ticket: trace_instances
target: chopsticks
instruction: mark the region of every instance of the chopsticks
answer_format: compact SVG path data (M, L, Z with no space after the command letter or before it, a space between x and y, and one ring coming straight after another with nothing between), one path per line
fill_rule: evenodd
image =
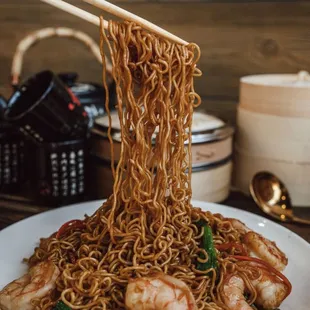
M99 17L68 3L61 0L41 0L41 1L51 5L64 11L87 21L97 26L101 25L100 24L100 20ZM105 26L104 24L105 29L107 26L107 21Z
M89 4L101 9L116 16L136 23L140 25L144 28L159 35L171 40L175 42L183 45L187 45L188 43L182 39L161 28L146 20L115 5L104 0L82 0L85 2L89 3Z
M144 28L161 36L176 43L184 45L188 45L188 42L176 36L154 24L134 14L104 0L83 0L91 5L101 9L109 13L121 18L134 22L138 24ZM71 14L81 18L99 27L100 21L98 17L86 11L76 7L72 5L61 0L40 0L65 11ZM105 21L104 26L105 30L108 26L108 23Z

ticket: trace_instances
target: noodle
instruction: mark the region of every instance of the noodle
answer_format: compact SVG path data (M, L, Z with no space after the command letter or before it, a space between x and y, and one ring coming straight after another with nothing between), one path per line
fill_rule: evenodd
M221 287L225 273L241 272L250 293L251 299L255 299L256 293L249 280L252 274L250 270L224 255L219 258L219 272L212 268L204 271L196 269L195 262L203 262L209 259L206 250L199 248L203 232L195 223L202 219L212 227L214 243L219 244L240 240L240 235L232 226L219 215L213 215L209 212L203 212L191 206L191 129L193 108L200 104L200 98L194 88L194 77L202 75L196 66L200 56L199 46L192 44L182 46L151 34L131 22L121 22L110 21L108 30L104 31L101 18L101 48L103 56L103 83L107 92L106 103L111 128L111 119L108 107L108 90L105 77L104 47L108 48L111 54L118 101L117 109L121 125L122 142L120 159L114 172L115 181L111 197L91 216L84 219L85 225L82 229L70 231L57 238L55 234L43 240L28 261L31 266L50 257L62 272L57 281L57 288L50 296L34 301L36 309L51 309L59 298L72 309L125 309L124 297L128 280L135 277L147 276L159 270L182 280L190 287L199 309L226 309L221 298ZM113 150L112 146L112 169L114 169ZM109 138L112 145L112 140L109 129Z

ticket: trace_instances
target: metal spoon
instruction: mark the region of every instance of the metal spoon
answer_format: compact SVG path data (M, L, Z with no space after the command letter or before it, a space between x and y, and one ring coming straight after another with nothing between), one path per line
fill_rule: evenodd
M280 221L285 222L295 222L305 224L310 224L310 220L303 219L295 216L293 213L293 209L288 191L284 184L274 175L267 171L263 171L254 175L250 184L250 192L257 205L258 205L263 212Z

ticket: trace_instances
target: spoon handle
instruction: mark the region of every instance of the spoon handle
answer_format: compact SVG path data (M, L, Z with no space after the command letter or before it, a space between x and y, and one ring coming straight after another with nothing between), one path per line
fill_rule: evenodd
M297 223L306 224L310 225L310 220L304 219L297 217L293 216L292 221L296 222Z

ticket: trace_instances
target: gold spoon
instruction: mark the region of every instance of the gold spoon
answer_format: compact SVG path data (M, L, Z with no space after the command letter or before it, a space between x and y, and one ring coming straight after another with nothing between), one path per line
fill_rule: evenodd
M263 171L257 173L252 179L250 185L250 192L253 198L262 211L272 217L283 222L295 222L305 224L310 224L310 220L303 219L295 216L293 213L293 209L288 191L284 184L274 175L267 171Z

